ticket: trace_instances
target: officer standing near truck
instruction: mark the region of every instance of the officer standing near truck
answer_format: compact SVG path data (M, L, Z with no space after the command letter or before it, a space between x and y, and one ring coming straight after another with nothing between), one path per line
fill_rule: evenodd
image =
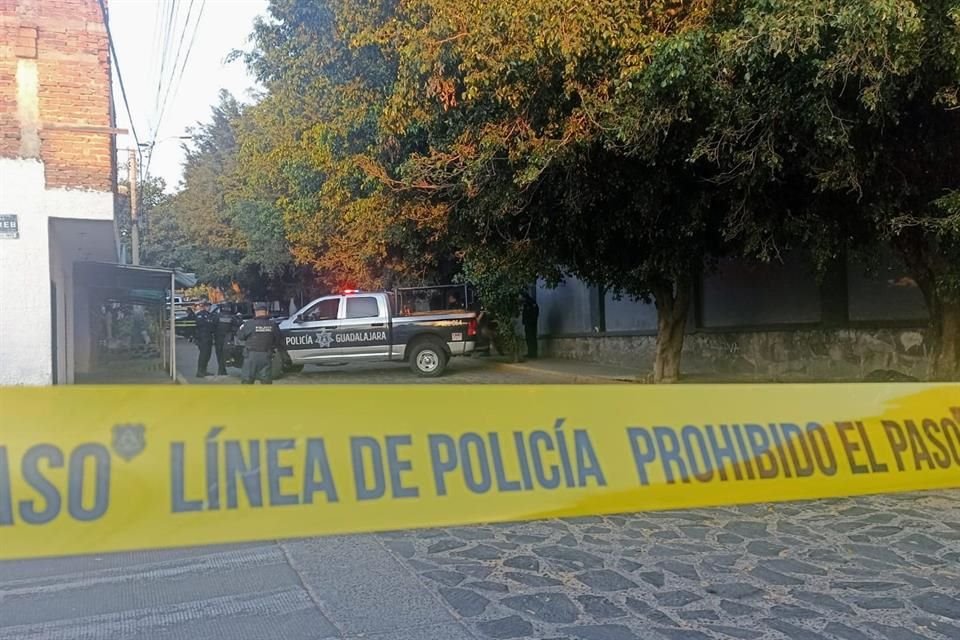
M225 350L225 345L229 336L235 331L235 318L229 313L229 307L225 304L220 304L218 310L215 315L216 322L214 336L214 352L217 359L218 371L217 376L227 376Z
M202 297L198 304L199 309L196 314L195 337L199 350L198 363L196 377L201 378L205 377L209 375L207 369L211 355L216 327L216 318L209 312L209 300Z
M254 305L255 318L245 322L238 331L237 338L245 345L245 351L241 377L241 384L253 384L255 380L260 380L261 384L272 384L272 359L274 351L282 348L282 338L278 325L269 318L268 304L263 302L259 302Z

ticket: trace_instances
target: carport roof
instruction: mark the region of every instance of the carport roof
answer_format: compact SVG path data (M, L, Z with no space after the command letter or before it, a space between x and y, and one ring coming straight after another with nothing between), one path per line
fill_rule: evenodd
M176 286L189 287L196 285L197 281L195 275L174 269L136 265L129 265L99 262L75 262L74 267L74 276L78 285L101 290L107 298L115 301L146 304L163 304L166 300L167 292L170 288L172 276Z

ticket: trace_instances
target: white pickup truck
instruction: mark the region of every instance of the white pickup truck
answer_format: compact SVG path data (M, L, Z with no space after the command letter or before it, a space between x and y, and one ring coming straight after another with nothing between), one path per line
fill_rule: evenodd
M477 314L469 311L455 310L398 315L395 311L395 297L393 293L352 291L347 293L322 297L313 301L279 324L283 337L285 370L300 371L305 364L392 361L408 362L413 372L426 377L435 377L443 374L450 357L470 354L475 348L477 337Z

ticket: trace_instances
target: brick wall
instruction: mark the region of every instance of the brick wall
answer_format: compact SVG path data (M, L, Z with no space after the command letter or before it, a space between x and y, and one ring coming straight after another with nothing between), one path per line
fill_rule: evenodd
M16 78L17 60L15 52L19 29L15 17L15 3L11 0L0 0L0 157L14 157L19 153L20 139L20 130L17 117Z
M107 36L97 0L0 0L0 149L0 156L16 157L24 154L21 138L24 133L18 109L17 80L18 65L35 64L38 89L36 96L19 95L19 101L35 99L38 105L40 146L39 157L44 163L47 188L81 188L110 192L113 185L113 148L111 136L104 132L78 131L77 128L106 128L112 126L110 71Z

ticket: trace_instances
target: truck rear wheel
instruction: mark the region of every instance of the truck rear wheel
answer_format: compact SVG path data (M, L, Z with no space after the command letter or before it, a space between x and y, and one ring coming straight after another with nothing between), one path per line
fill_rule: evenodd
M422 377L440 377L444 372L449 358L443 345L439 340L423 340L414 344L410 357L410 365L412 371Z

